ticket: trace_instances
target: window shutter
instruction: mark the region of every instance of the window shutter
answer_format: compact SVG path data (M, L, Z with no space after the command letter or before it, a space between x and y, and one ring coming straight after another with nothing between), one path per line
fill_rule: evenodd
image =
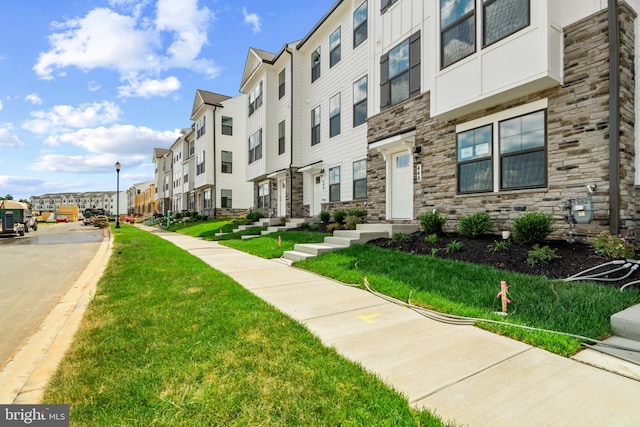
M390 106L390 96L389 92L390 88L389 79L389 57L387 53L381 57L380 67L380 108L384 109Z
M418 31L410 37L409 58L409 97L411 98L420 94L420 80L421 76L420 69L421 52L420 31Z

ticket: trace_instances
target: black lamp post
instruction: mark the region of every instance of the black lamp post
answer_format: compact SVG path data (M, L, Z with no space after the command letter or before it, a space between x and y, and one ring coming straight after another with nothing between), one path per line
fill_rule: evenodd
M120 165L119 161L115 163L115 166L117 174L117 189L116 200L117 206L116 211L117 209L116 216L116 223L115 228L120 228L119 213L119 179Z

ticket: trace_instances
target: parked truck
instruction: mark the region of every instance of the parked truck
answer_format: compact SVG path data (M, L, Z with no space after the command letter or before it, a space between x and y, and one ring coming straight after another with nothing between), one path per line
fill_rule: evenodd
M9 236L14 236L18 235L22 236L30 230L37 230L37 219L32 213L28 206L24 203L11 200L0 200L0 224L1 228L0 235Z

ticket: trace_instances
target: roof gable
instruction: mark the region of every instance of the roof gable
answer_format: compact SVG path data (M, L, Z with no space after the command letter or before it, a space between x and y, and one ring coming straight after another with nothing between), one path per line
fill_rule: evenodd
M205 105L222 106L222 102L226 100L231 98L231 97L199 89L197 89L192 108L191 119L195 116L198 111Z

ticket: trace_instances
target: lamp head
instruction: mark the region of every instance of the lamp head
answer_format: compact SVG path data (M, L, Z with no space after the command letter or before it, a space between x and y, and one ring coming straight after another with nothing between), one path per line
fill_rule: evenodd
M115 168L118 173L120 170L120 168L121 166L119 161L115 163Z

